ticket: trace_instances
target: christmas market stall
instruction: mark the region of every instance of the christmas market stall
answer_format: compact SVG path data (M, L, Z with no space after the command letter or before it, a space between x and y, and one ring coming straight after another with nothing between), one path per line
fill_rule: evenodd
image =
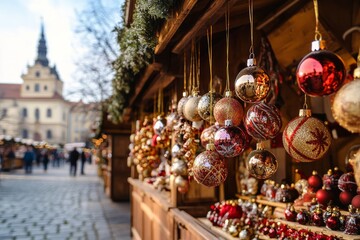
M124 22L122 27L116 28L121 54L114 64L113 93L108 106L109 119L114 122L127 122L132 125L127 163L130 168L131 229L132 239L356 239L360 239L360 149L360 29L360 2L353 0L338 1L334 0L279 1L275 0L200 0L168 1L126 0L124 8ZM112 152L125 151L125 144L112 142Z

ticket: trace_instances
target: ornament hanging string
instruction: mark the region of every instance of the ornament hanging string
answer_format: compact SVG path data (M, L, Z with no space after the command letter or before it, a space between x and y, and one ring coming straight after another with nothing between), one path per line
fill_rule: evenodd
M187 90L187 85L186 87L187 81L187 70L186 66L187 68L186 63L186 52L184 52L184 76L183 74L184 82L184 92L188 91Z
M304 94L304 100L303 109L308 109L307 100L307 94Z
M230 87L229 70L229 28L230 14L229 7L229 3L227 0L227 10L225 14L226 33L226 83L225 92L228 91L230 91Z
M210 125L212 125L213 113L213 87L212 70L212 26L211 24L210 29L207 30L207 34L208 52L209 65L210 77L209 91L210 97Z
M249 50L250 56L249 54L249 59L254 59L255 57L254 50L253 31L253 0L249 0L249 14L250 30L250 35L251 45Z
M189 74L189 81L188 79L189 85L189 93L192 94L193 89L194 85L193 87L193 81L192 83L193 79L193 44L191 48L190 59Z
M197 56L196 54L197 62L197 66L196 71L197 69L197 73L196 77L197 75L196 81L197 79L197 88L199 92L200 88L200 69L201 71L200 64L200 40L197 46Z
M319 23L319 19L318 21L319 16L318 11L318 2L317 0L313 0L314 5L315 19L315 40L322 40L322 36L318 29Z

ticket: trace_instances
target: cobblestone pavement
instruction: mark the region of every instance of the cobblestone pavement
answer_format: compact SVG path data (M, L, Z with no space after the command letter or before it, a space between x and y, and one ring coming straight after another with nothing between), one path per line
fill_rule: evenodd
M119 239L124 240L130 239L130 207L129 203L114 203L107 197L103 195L103 187L100 179L96 175L96 171L95 166L86 165L86 175L82 176L70 177L68 173L69 165L58 168L51 168L45 173L41 168L35 168L32 174L25 175L23 170L18 170L12 173L0 173L0 240L18 240L22 239L31 240L45 239L56 240L78 239L91 240L95 239L104 240L115 240Z

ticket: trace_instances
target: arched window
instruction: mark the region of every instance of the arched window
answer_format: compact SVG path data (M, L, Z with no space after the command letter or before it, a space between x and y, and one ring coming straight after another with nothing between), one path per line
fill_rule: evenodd
M36 82L34 89L35 92L39 92L40 90L40 85L37 83Z
M40 118L40 112L38 108L36 108L35 111L35 120L37 120L37 122Z
M51 130L47 130L46 134L47 138L48 139L52 139L52 131Z
M22 138L28 138L28 130L26 129L22 129Z
M22 117L25 117L23 118L27 117L27 108L23 108L22 111Z
M52 111L49 107L47 110L47 117L50 118L52 117Z

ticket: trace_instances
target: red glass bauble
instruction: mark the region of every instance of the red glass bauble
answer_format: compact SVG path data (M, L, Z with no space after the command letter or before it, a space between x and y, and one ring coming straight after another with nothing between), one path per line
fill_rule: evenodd
M296 212L294 207L293 205L289 205L285 210L284 214L287 221L295 222L296 220L297 212Z
M325 224L323 216L323 212L322 212L321 208L317 208L313 214L311 216L311 221L313 225L320 227L320 226L324 226Z
M201 145L205 148L207 144L214 140L214 136L217 130L220 128L218 124L214 124L209 127L204 129L201 134L200 138L201 142Z
M323 188L317 191L316 193L316 197L319 203L325 206L327 206L329 202L334 200L334 196L332 191L323 187Z
M276 171L278 167L278 164L275 156L270 152L262 148L260 144L258 142L257 149L249 153L248 158L247 157L248 163L247 168L250 174L256 178L261 179L266 179L272 176Z
M315 118L311 117L311 111L307 109L301 109L299 116L289 122L285 128L283 134L283 144L285 149L289 155L297 161L302 162L311 162L319 160L326 154L330 147L331 143L331 136L326 126L319 120Z
M232 125L231 120L226 120L225 127L220 128L215 134L214 137L214 143L216 151L222 156L227 157L234 157L240 155L243 151L246 144L246 137L242 130L238 127Z
M312 174L313 175L308 178L308 185L309 187L312 192L316 192L317 190L321 189L322 185L323 185L322 180L322 179L315 170L314 172L313 170Z
M248 133L254 138L260 141L270 139L275 137L279 132L281 128L282 124L281 118L278 109L274 105L270 105L263 102L255 104L249 108L245 117L244 122L245 127Z
M304 225L306 225L309 221L309 214L304 210L300 210L300 213L299 211L296 217L296 221L301 224Z
M343 83L345 79L346 75L345 67L342 59L337 55L329 51L324 50L324 46L321 46L315 49L304 57L299 64L296 72L297 80L298 85L303 92L311 96L321 96L328 95L334 93L339 90ZM315 41L314 44L323 44L323 41Z
M222 156L221 156L214 150L214 146L211 144L207 144L207 150L199 154L195 159L192 169L195 180L199 183L204 185L208 187L213 187L218 186L225 181L228 173L228 171L226 163Z
M345 206L349 206L347 205L351 204L353 198L355 194L350 192L343 191L343 193L342 191L339 195L339 199L341 203Z
M215 104L221 99L221 95L217 93L213 92L213 93L208 92L202 96L201 97L198 103L198 112L201 118L206 121L211 122L215 121L214 120L214 117L210 115L213 111Z
M235 83L235 90L236 94L239 98L245 102L249 102L251 103L258 102L264 100L267 96L270 90L270 80L268 74L262 69L254 64L255 59L248 59L248 66L240 71L236 78Z
M360 208L360 195L357 195L354 197L353 198L351 202L351 205L355 208Z
M340 226L340 221L338 216L336 216L333 212L332 216L329 217L326 221L326 227L332 230L338 230Z
M225 125L225 120L229 120L228 119L232 121L233 125L238 126L241 122L243 118L244 112L243 108L240 102L236 99L231 97L231 94L230 96L222 98L215 104L214 109L214 115L215 121L216 121L221 125Z
M189 98L187 93L185 90L183 93L183 97L178 101L177 110L178 115L181 117L185 116L184 115L183 113L184 107L186 103Z
M350 172L351 173L346 173L342 174L338 181L338 187L341 191L345 191L350 192L354 194L356 193L357 189L357 185L355 181L354 173Z

